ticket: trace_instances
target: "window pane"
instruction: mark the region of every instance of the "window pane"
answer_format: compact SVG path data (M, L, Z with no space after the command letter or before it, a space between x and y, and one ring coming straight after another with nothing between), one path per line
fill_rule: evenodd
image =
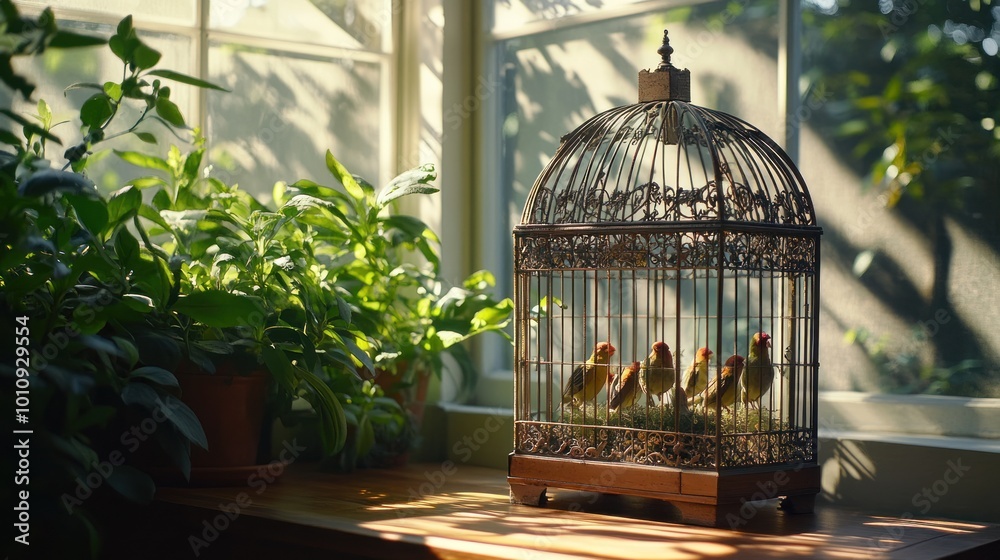
M63 145L49 144L48 157L55 164L63 164L62 151L81 141L79 111L85 100L95 93L94 89L81 88L64 91L71 83L120 81L122 77L122 64L106 46L79 49L48 49L41 57L21 57L15 62L19 71L37 85L32 101L26 102L18 95L12 99L10 89L0 87L0 106L10 106L16 112L26 115L37 114L37 100L42 99L51 107L54 123L63 123L54 127L52 132L61 139ZM86 172L104 191L111 191L122 187L125 180L148 174L107 152L112 149L139 151L163 155L169 145L150 146L133 135L125 135L96 145L97 155ZM158 67L191 74L191 42L186 36L140 31L141 39L162 53ZM126 100L106 132L109 137L129 128L141 114L143 103ZM175 102L189 122L195 123L195 88L181 84L172 84L171 100ZM93 35L110 36L114 31L113 26L58 20L60 28ZM180 143L165 127L153 119L148 119L137 130L152 132L164 142Z
M393 8L388 0L274 0L216 0L211 2L210 17L210 27L216 30L234 32L253 36L376 51L389 51Z
M59 10L68 9L83 10L122 17L130 13L138 20L153 20L159 22L191 26L195 25L197 17L195 0L172 0L168 2L155 2L131 0L60 0L56 2L47 1L43 2L30 0L18 2L20 5L41 9L52 5L58 14Z
M305 57L226 44L213 43L210 48L211 79L229 89L232 93L211 92L209 96L209 136L212 140L210 158L214 166L213 175L229 183L239 183L243 189L260 195L268 201L273 184L278 180L290 182L306 177L326 185L334 181L326 169L324 155L329 148L351 171L378 185L381 180L379 155L383 132L380 126L380 85L382 69L379 64Z
M997 187L1000 176L1000 98L998 94L1000 27L1000 9L983 3L923 2L917 11L900 1L839 3L814 0L805 6L803 39L804 67L803 107L796 118L802 125L801 165L825 228L823 275L823 381L831 389L1000 397L1000 332L994 322L1000 311L997 282L1000 277L1000 192Z
M655 67L661 61L656 51L667 27L674 50L672 61L676 66L692 70L692 103L731 113L757 126L774 138L780 138L782 122L777 105L777 2L757 2L752 9L730 8L730 3L721 1L704 5L588 24L499 42L497 48L504 88L499 88L499 122L495 125L502 144L498 183L505 196L504 218L489 238L503 240L505 247L486 264L497 273L498 287L504 295L511 295L511 230L519 221L527 196L537 176L556 152L561 136L577 128L588 119L608 109L637 102L637 76L639 69ZM737 55L741 64L732 64ZM501 357L510 360L509 351ZM506 4L495 4L499 10Z
M542 20L549 20L586 13L598 11L602 9L637 3L642 0L494 0L493 5L493 30L498 31L506 31L515 29L525 24Z

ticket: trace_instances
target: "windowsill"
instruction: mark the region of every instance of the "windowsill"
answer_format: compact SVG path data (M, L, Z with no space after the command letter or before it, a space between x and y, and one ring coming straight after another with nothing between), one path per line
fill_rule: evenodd
M845 392L821 392L819 411L819 464L823 467L820 502L892 515L919 514L1000 523L1000 512L994 505L1000 502L1000 485L995 484L994 473L1000 472L1000 399L981 399L919 395L886 395ZM478 393L481 406L442 404L435 408L440 412L443 455L459 464L504 468L507 455L512 448L513 421L510 400L513 390L511 373L482 376ZM944 475L954 480L955 474L948 474L952 464L961 466L962 474L956 483L941 487ZM933 501L923 495L923 490L931 489Z
M510 504L504 471L449 463L416 464L393 470L362 470L349 474L320 473L313 464L291 464L276 484L222 488L161 488L154 504L158 518L143 517L139 534L122 529L115 547L136 557L183 557L191 554L194 543L203 557L379 558L531 558L613 558L694 557L700 555L771 558L788 557L862 557L881 552L892 558L985 557L1000 550L1000 525L879 517L821 505L814 514L790 515L776 510L774 501L755 503L749 522L737 531L677 524L677 512L663 501L550 489L550 501L544 509ZM227 520L220 508L242 500L247 504L234 519ZM206 527L214 522L219 531L206 533Z

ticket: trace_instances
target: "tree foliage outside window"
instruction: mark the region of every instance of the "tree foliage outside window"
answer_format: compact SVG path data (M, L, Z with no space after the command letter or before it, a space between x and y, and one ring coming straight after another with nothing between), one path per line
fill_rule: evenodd
M997 91L1000 74L1000 6L987 0L928 2L912 0L884 0L876 2L842 2L824 6L808 3L803 11L803 76L810 87L820 89L827 100L810 123L845 162L864 177L864 186L877 194L873 201L887 206L926 238L933 278L929 290L922 288L881 254L862 247L839 247L834 249L853 259L861 284L878 295L895 313L916 325L912 332L890 339L887 334L858 329L848 330L849 339L863 346L878 369L882 386L890 392L936 393L973 396L998 396L996 352L998 340L977 334L956 307L957 299L996 296L995 278L979 278L985 289L977 295L953 289L957 274L988 274L986 266L967 266L956 258L951 221L982 244L980 263L995 262L1000 245L1000 228L996 220L1000 207L1000 96ZM865 274L873 266L882 266L884 274Z

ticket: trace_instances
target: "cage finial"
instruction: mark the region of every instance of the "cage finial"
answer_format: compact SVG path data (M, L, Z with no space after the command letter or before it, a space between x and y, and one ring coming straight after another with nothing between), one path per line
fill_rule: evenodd
M658 67L653 71L641 70L638 77L639 102L644 102L674 100L690 102L690 72L686 69L681 70L673 66L670 59L675 50L670 44L668 31L664 30L662 44L656 51L661 57L661 61Z
M668 30L664 30L663 35L662 45L657 49L657 53L661 55L661 62L657 69L658 72L668 71L672 66L670 58L674 51L670 44L668 33Z

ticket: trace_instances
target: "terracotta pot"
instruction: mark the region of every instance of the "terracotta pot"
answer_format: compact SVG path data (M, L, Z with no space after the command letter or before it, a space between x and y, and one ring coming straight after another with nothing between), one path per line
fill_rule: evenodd
M375 381L384 391L387 396L396 400L399 404L412 413L417 426L421 424L425 406L431 374L422 370L417 372L415 385L400 390L396 385L409 365L405 362L396 363L395 372L379 368L376 372Z
M178 372L177 377L181 390L181 399L194 411L201 423L207 438L208 450L192 445L191 460L192 468L213 467L237 467L257 464L257 456L263 422L268 377L266 372L258 371L245 375L238 375L221 367L216 374Z

